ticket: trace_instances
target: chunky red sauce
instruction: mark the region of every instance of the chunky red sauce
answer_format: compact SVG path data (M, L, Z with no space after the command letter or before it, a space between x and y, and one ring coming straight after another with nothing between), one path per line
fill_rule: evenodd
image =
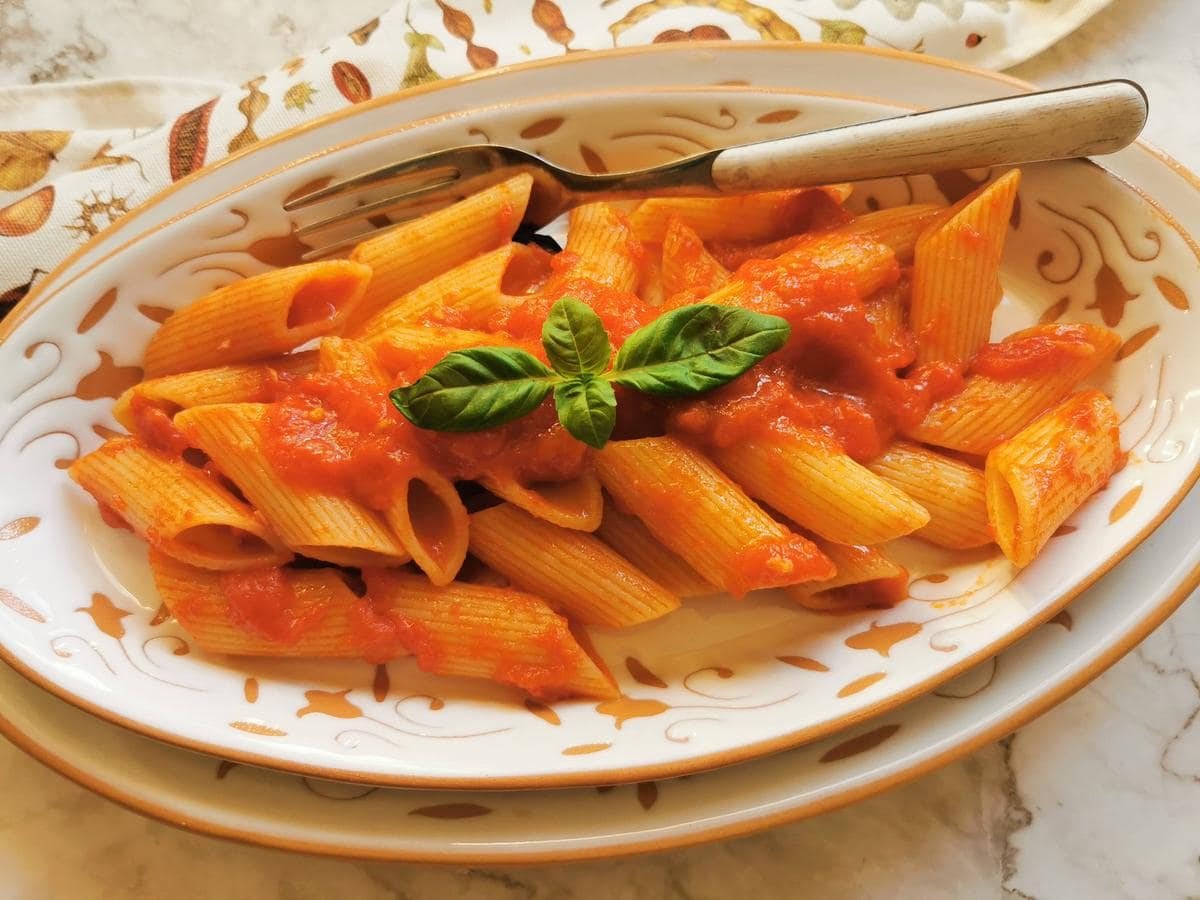
M326 609L316 604L303 604L297 596L284 570L278 567L246 571L222 573L220 577L221 590L228 604L228 615L231 622L248 633L276 643L293 643L323 618Z
M135 393L131 400L130 411L134 421L133 433L146 445L172 456L181 456L192 445L186 436L175 426L171 415L160 406L139 394Z
M819 580L832 577L836 571L835 567L817 548L813 543L800 535L793 534L781 540L765 540L747 547L738 553L733 565L738 577L724 585L734 596L742 597L751 589L775 585L784 586L801 581Z
M962 378L954 368L941 363L920 366L900 374L914 359L914 343L901 337L881 335L853 285L845 277L797 260L784 267L755 260L743 266L736 276L750 285L738 298L748 306L788 319L793 335L783 350L726 386L695 399L677 402L668 417L668 428L714 446L729 446L740 440L773 432L819 431L838 443L850 456L863 461L879 454L899 429L917 425L933 403L962 389Z
M563 270L558 262L565 253L554 257L556 273L538 294L531 296L518 305L504 308L495 315L488 324L490 330L506 333L517 339L540 340L542 327L550 310L558 300L568 296L583 302L594 310L602 321L614 345L618 345L634 331L653 320L658 314L658 310L643 301L635 294L619 290L588 279L571 276L569 267Z
M1090 356L1096 349L1085 329L1071 324L1040 326L1036 331L1016 335L1004 341L983 345L971 361L970 372L1000 380L1011 380L1053 373L1072 361Z
M375 508L385 508L393 501L395 489L422 465L416 428L401 415L378 383L344 374L316 373L296 379L282 388L280 396L270 405L265 428L266 453L273 467L289 482L332 493L352 496Z

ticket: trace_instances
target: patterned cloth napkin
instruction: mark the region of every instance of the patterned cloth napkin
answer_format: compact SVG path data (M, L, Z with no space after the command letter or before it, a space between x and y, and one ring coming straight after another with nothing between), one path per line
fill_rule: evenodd
M313 117L396 90L478 70L576 51L680 40L797 40L870 45L934 54L996 69L1016 64L1059 39L1112 0L645 0L410 0L327 45L234 88L182 79L126 80L0 89L0 275L0 317L74 249L157 191L206 164Z

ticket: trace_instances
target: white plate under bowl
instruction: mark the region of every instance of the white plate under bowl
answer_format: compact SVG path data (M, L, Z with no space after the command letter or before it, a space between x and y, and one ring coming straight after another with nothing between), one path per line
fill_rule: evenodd
M807 614L770 595L739 604L719 598L692 603L665 621L622 632L595 632L595 644L618 672L625 696L619 701L561 703L546 711L497 686L430 677L405 660L389 665L386 680L366 664L215 659L193 651L181 630L161 617L140 541L105 526L62 469L112 427L111 399L140 376L139 357L161 314L220 284L262 270L295 252L281 202L304 186L436 147L484 138L534 149L569 165L618 168L703 148L884 115L905 104L938 105L1013 91L1010 81L897 54L772 45L623 51L531 65L364 104L263 143L160 196L47 279L0 328L0 538L0 655L28 677L85 710L177 745L310 775L381 784L447 788L551 787L668 777L747 759L826 735L907 701L1000 649L1052 615L1150 533L1195 481L1200 453L1197 437L1200 330L1187 308L1200 293L1200 258L1187 230L1200 227L1200 197L1189 178L1143 146L1105 161L1120 178L1080 162L1028 167L1005 262L1004 332L1045 317L1110 323L1127 341L1104 385L1125 417L1123 441L1132 461L1020 575L993 553L962 559L911 545L912 597L893 610L837 618ZM982 173L952 173L941 177L863 185L857 202L892 204L965 192ZM876 100L810 93L830 83ZM378 129L399 120L412 124L390 133Z

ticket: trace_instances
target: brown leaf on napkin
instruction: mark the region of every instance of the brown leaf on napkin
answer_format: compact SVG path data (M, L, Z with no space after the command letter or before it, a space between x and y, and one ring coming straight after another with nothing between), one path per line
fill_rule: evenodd
M565 18L559 6L551 0L535 0L531 13L534 23L544 32L550 40L561 45L567 50L576 33L567 26Z
M821 42L832 43L860 45L864 44L867 36L866 30L856 23L845 20L820 20L821 32Z
M22 237L38 230L45 222L49 216L55 202L55 190L52 184L47 186L11 204L0 209L0 236L9 237Z
M168 152L169 168L172 181L177 181L204 165L208 142L208 125L216 98L178 117L172 126L168 141Z
M369 81L361 70L351 63L344 61L339 61L334 63L331 69L332 78L336 87L346 100L354 104L371 99L372 91Z
M349 33L349 37L356 45L361 46L367 44L373 34L379 26L380 22L380 18L376 17L357 29Z
M65 147L71 136L71 131L26 131L0 133L0 190L13 191L29 187L45 176L57 153Z
M254 124L263 113L269 105L270 99L267 94L260 90L260 86L266 81L266 76L259 76L245 83L243 87L248 93L238 104L238 110L245 116L246 124L242 131L233 137L226 148L229 153L235 152L258 141L259 137L254 130Z
M443 14L443 24L447 31L467 44L466 56L473 68L477 70L494 67L498 60L498 54L492 49L477 45L473 41L475 30L474 22L469 14L448 4L442 0L435 0Z
M772 10L744 0L649 0L634 7L622 18L607 27L615 43L621 33L665 10L683 6L715 8L739 17L749 27L755 30L763 39L798 41L801 37L797 29Z
M722 28L715 25L699 25L687 31L679 29L669 29L657 35L652 42L657 43L688 41L729 40L731 36Z

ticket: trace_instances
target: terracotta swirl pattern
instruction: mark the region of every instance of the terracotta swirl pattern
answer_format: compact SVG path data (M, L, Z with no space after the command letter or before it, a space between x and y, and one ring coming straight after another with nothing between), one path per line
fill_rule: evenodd
M1129 465L1055 537L1045 557L1020 575L993 552L959 557L911 540L897 551L913 574L910 598L893 610L841 617L811 615L770 594L741 605L719 597L693 602L666 622L591 637L618 676L625 694L613 702L529 703L499 687L430 678L404 660L382 669L366 664L213 659L192 651L178 627L161 614L139 541L102 523L89 502L69 485L62 468L116 427L108 412L111 399L140 376L141 350L165 312L223 283L286 263L302 250L280 203L302 188L401 156L471 139L475 121L486 121L490 139L531 149L574 167L616 170L709 147L788 133L799 116L816 129L880 113L879 106L841 99L760 94L728 88L528 101L353 142L280 170L149 233L76 280L52 285L46 299L0 345L0 365L8 374L0 404L0 644L5 657L74 701L169 741L211 750L231 760L266 763L306 773L382 783L466 786L640 781L638 802L649 808L659 796L652 780L816 737L933 687L1047 617L1145 534L1191 479L1200 458L1197 400L1189 392L1200 377L1190 305L1200 292L1195 246L1148 201L1092 165L1071 163L1028 168L1010 239L999 328L1004 333L1043 317L1108 322L1126 339L1121 358L1104 384L1123 414ZM978 172L865 184L854 201L864 208L955 195L988 177ZM827 750L828 763L894 737L886 721ZM447 819L481 812L412 812Z

